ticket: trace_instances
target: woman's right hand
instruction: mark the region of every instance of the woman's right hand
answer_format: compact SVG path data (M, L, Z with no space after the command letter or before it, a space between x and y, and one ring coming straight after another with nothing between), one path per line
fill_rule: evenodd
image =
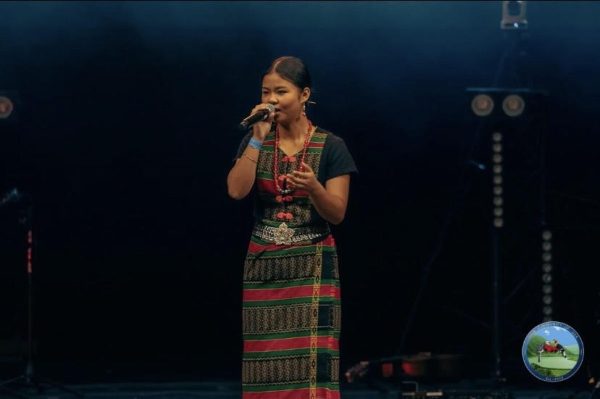
M263 121L260 121L254 124L252 129L253 131L253 137L258 140L263 141L269 132L274 118L275 112L271 112L268 117L268 118ZM266 109L268 104L262 103L253 108L250 114L251 115L257 112L262 109Z

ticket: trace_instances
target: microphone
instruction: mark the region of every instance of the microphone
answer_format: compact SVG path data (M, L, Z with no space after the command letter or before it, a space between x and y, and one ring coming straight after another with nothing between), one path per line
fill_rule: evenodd
M241 130L245 130L249 128L256 123L262 121L266 120L268 118L269 114L275 111L275 107L271 104L267 104L265 109L262 109L244 119L240 122L239 127Z

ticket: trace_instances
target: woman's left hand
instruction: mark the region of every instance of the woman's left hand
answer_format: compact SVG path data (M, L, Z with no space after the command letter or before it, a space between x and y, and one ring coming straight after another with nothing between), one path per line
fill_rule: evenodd
M288 187L292 189L298 190L302 190L306 191L310 194L314 192L321 185L317 179L314 172L310 166L303 161L301 165L303 170L302 172L297 170L287 175Z

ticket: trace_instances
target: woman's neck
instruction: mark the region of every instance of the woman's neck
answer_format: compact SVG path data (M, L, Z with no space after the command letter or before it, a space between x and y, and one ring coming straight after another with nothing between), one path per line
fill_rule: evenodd
M286 140L299 141L304 139L309 126L308 121L306 117L301 117L298 121L286 126L284 125L278 125L279 129L280 137Z

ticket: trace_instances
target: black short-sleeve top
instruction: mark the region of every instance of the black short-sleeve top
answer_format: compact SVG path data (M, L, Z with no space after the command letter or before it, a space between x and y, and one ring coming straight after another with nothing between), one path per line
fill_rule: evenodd
M257 163L256 187L258 191L257 200L255 204L255 222L273 226L285 221L287 225L298 227L326 224L310 203L307 193L297 192L284 195L277 191L274 181L275 174L274 163L274 151L277 151L278 165L277 172L279 176L286 174L299 167L302 154L302 150L296 154L289 157L279 149L275 149L275 135L273 131L267 135L260 151ZM358 172L355 163L343 139L317 126L308 144L305 162L314 170L318 170L317 178L324 186L328 180L340 176ZM253 133L249 133L241 141L236 158L240 158L245 150Z

